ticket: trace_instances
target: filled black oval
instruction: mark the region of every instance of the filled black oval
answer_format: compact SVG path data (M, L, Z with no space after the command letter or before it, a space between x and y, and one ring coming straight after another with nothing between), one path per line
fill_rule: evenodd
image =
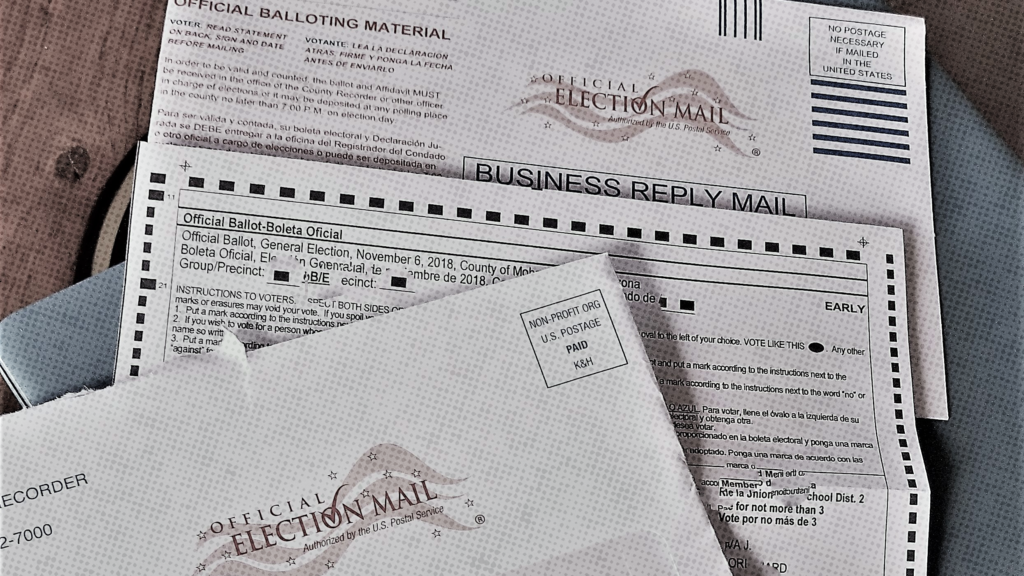
M820 343L816 342L809 344L809 349L811 352L818 353L822 352L824 350L824 346Z

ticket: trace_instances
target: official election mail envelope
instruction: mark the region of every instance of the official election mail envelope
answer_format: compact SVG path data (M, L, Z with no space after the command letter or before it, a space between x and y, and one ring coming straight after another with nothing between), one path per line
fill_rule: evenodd
M442 178L208 150L142 143L140 147L129 231L116 381L128 384L168 359L215 350L228 330L248 349L263 352L320 332L478 287L495 285L595 254L609 253L694 476L731 565L740 571L774 566L795 573L901 574L925 568L929 490L914 426L914 381L909 362L902 232L881 227L677 207L669 211L645 202L607 202ZM526 326L557 342L561 332L532 317ZM573 340L566 352L586 365L590 345ZM567 375L544 369L544 380L554 387ZM454 329L446 322L436 332Z
M631 573L655 576L730 574L698 494L618 282L605 255L255 352L246 359L241 343L231 341L217 353L170 362L137 380L78 398L59 400L0 420L0 557L5 574L215 575L452 574L618 574L625 564Z
M674 212L667 204L892 226L904 229L914 369L925 388L916 398L918 416L946 419L945 383L931 204L924 68L925 29L922 19L776 0L502 2L391 0L359 6L338 2L168 0L148 141L442 175L505 185L598 197L641 200Z

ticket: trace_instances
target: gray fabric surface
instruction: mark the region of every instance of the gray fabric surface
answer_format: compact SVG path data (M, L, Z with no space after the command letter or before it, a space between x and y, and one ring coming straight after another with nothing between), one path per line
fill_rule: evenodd
M0 323L0 356L6 369L5 377L13 384L12 388L22 405L33 406L85 389L99 389L111 384L115 360L125 268L122 264L12 314Z

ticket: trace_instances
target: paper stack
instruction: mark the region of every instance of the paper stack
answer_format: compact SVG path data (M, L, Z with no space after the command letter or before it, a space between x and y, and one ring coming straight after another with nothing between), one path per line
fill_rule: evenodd
M0 420L2 567L18 574L517 574L923 574L926 565L930 492L914 425L914 416L947 417L929 190L921 20L769 0L709 3L506 5L391 0L371 8L268 0L260 4L175 0L169 3L149 141L138 145L113 388L44 405Z

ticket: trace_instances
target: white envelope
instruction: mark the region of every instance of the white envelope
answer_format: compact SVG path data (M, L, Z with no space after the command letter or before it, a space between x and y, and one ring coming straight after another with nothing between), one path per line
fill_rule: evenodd
M929 488L913 423L918 381L909 366L902 231L864 225L657 206L639 202L593 202L580 196L525 190L502 195L503 188L478 183L226 152L140 143L129 235L117 379L128 382L172 357L214 349L225 330L232 330L247 349L256 349L597 254L609 253L695 480L731 567L777 566L788 573L904 574L927 567Z
M4 574L377 574L600 573L626 565L636 574L729 574L727 566L698 495L616 277L606 256L599 256L516 280L255 352L246 360L240 343L230 340L215 354L176 360L133 382L0 419L0 555Z
M168 0L148 141L440 175L499 184L511 195L526 187L589 197L639 200L672 212L671 204L898 227L905 231L914 371L923 387L915 399L918 417L947 419L944 368L931 202L925 74L925 26L920 18L779 0L493 2L484 0L391 0L353 5L336 1L244 0L223 3L200 0Z

